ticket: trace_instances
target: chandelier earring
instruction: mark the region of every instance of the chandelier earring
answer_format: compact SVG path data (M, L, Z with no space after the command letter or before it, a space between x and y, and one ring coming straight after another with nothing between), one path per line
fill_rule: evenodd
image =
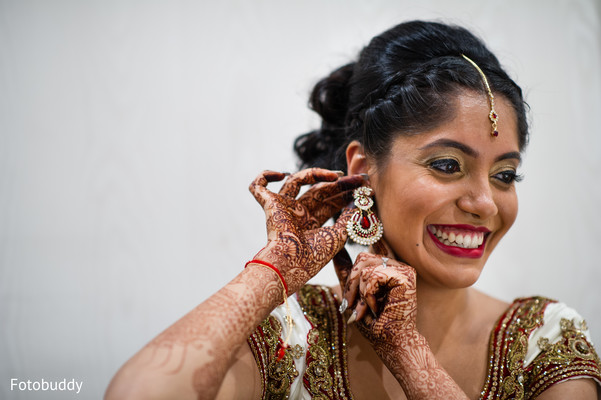
M380 240L383 234L383 225L371 208L375 204L371 197L373 193L373 189L363 186L354 190L353 195L355 204L357 209L353 214L347 224L347 232L350 238L355 242L362 245L368 246L373 244Z

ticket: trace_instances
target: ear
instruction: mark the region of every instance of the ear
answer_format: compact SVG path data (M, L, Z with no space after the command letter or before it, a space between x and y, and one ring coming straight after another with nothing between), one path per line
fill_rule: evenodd
M363 147L357 140L350 142L346 149L346 153L347 169L349 175L362 174L362 173L367 174L369 167L367 159Z

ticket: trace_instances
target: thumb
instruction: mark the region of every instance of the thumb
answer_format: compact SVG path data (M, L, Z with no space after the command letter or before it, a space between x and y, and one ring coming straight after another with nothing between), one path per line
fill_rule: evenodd
M332 260L334 265L337 276L342 287L344 287L353 265L352 259L343 245L342 247ZM355 210L350 208L345 208L333 226L333 229L346 241L348 234L346 230L346 226L351 217L354 213Z

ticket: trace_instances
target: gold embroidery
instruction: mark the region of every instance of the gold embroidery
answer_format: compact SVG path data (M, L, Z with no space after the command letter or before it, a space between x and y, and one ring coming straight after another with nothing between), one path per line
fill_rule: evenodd
M294 359L298 359L302 357L304 355L304 351L303 347L298 344L294 345L296 346L291 347L288 351L290 351Z
M541 338L536 342L541 352L530 365L524 367L524 360L528 347L528 339L533 331L542 325L545 307L554 301L543 298L517 299L502 317L491 337L489 367L487 380L480 399L526 399L535 398L551 385L573 377L591 377L601 380L600 362L593 347L587 340L583 332L586 328L586 323L582 321L577 329L573 320L563 319L559 322L563 337L554 344L547 338Z
M329 288L322 288L311 286L305 286L299 293L299 301L312 327L308 336L307 368L304 375L305 387L314 399L353 399L352 395L349 389L346 362L346 327L338 311L338 306Z
M284 359L277 363L276 355L282 343L281 338L282 327L272 315L260 325L250 337L248 341L260 371L263 385L263 399L287 399L290 394L290 386L298 374L292 359L306 355L306 369L302 377L304 386L313 399L353 399L350 389L347 372L346 335L346 325L338 311L339 306L329 288L306 285L298 292L297 296L306 318L312 325L307 337L308 347L306 353L301 346L297 345L286 351Z
M542 313L547 303L540 298L532 298L519 302L515 302L503 316L499 322L498 327L491 335L489 364L487 380L481 395L480 399L491 399L495 398L506 399L523 399L525 387L527 386L529 377L523 370L523 360L527 352L529 332L542 324Z
M571 377L578 376L600 377L599 365L601 365L600 361L594 349L587 339L584 333L587 324L582 320L577 328L573 320L562 318L560 324L562 335L561 339L555 343L550 343L549 338L540 338L538 344L542 351L533 363L531 374L535 377L530 393L534 397L553 384Z
M289 398L291 384L298 375L296 368L293 361L293 356L298 355L299 349L295 346L292 351L286 351L283 358L278 361L276 354L281 347L282 343L280 338L282 330L280 323L273 316L269 316L263 323L261 323L249 338L248 341L254 356L258 363L263 385L263 399L276 400ZM302 353L302 346L300 350Z

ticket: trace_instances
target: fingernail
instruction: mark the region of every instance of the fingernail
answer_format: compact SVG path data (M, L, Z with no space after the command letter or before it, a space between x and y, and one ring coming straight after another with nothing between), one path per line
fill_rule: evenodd
M344 171L338 170L334 170L336 171L332 171L334 172L340 177L345 176L345 175Z
M367 180L369 177L369 175L365 173L361 173L363 174L360 174L363 178Z
M356 320L357 316L357 312L358 311L354 310L347 322L347 324L351 324L352 323Z
M289 172L283 172L281 173L285 176L288 176L292 174Z
M339 311L342 315L345 312L348 306L348 302L346 298L343 298L341 304L339 308Z

